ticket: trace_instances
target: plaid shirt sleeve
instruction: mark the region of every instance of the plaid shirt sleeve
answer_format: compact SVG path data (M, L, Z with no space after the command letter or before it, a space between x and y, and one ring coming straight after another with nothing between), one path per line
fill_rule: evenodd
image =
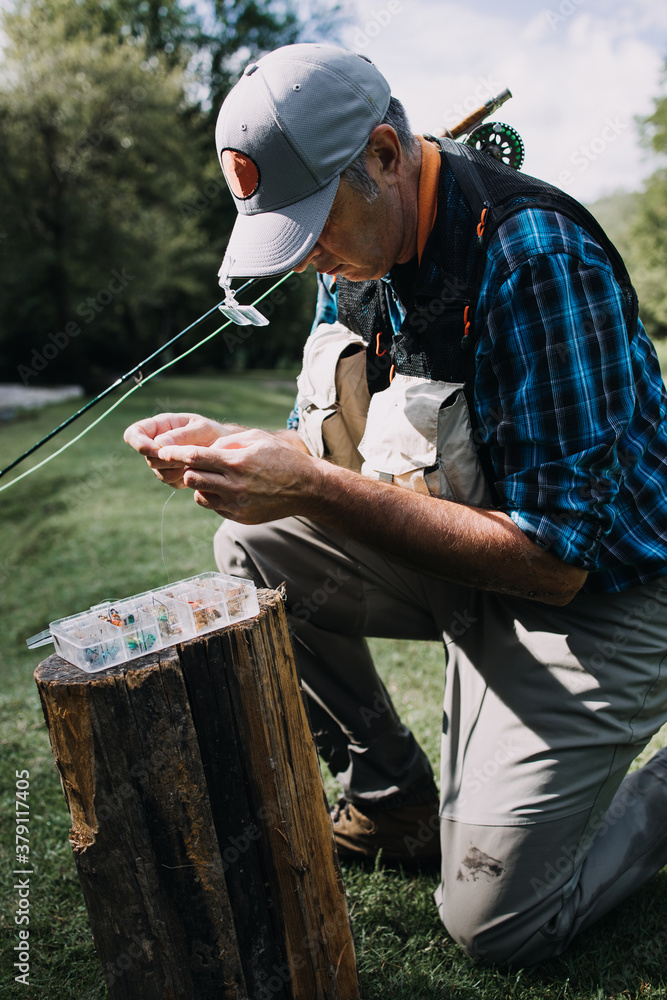
M629 339L624 318L622 295L603 250L577 226L555 212L525 211L513 216L496 234L478 307L482 331L478 344L475 401L479 424L497 474L496 486L501 507L536 544L549 549L564 561L590 570L595 569L601 539L612 530L622 468L619 459L619 442L631 421L635 396Z

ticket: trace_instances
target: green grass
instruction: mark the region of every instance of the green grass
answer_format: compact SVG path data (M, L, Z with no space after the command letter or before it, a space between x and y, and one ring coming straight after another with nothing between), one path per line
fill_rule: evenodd
M142 416L165 409L201 411L215 417L272 428L282 426L295 394L288 375L167 378L149 383L67 453L0 495L0 576L3 642L0 696L0 797L2 878L0 888L0 997L18 1000L102 1000L107 993L93 946L68 840L69 820L31 672L46 650L28 651L24 640L56 618L80 611L106 597L125 596L176 579L214 566L211 543L218 520L194 504L188 491L177 493L164 510L167 492L122 440L123 427ZM364 1000L405 1000L478 997L484 1000L567 998L586 1000L667 997L667 877L663 873L591 930L581 935L563 958L533 969L510 974L473 964L447 937L431 900L437 877L387 870L363 871L344 867ZM377 640L371 645L396 704L437 767L443 681L443 656L439 645ZM10 845L13 841L15 770L30 770L31 886L31 986L14 983L12 950L17 940ZM2 466L72 411L69 402L0 426L0 462ZM161 527L162 513L166 569L162 560Z

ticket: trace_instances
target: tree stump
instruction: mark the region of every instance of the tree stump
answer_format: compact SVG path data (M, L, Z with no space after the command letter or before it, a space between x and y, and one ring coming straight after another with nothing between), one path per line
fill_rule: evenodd
M38 666L35 677L72 822L70 839L94 937L112 1000L355 1000L359 995L355 956L344 891L317 758L301 698L280 593L260 590L260 615L193 641L89 675L54 654Z

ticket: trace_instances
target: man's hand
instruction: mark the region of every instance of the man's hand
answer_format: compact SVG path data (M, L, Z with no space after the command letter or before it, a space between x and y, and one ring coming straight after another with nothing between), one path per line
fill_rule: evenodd
M420 494L394 485L372 480L310 455L294 431L272 433L216 423L194 414L163 414L128 427L124 439L144 455L157 477L173 486L193 488L197 504L241 523L256 524L293 515L308 517L419 571L465 585L559 605L566 604L579 591L587 576L586 571L565 563L533 542L501 511L476 508Z
M183 477L184 465L176 461L170 461L157 457L160 449L166 446L191 445L210 447L217 440L244 430L243 426L232 424L223 424L192 413L163 413L153 417L137 422L126 429L123 440L145 457L148 464L158 479L175 489L185 488Z
M295 514L307 515L310 503L317 494L320 462L309 455L300 443L287 434L266 432L254 429L220 435L211 444L188 440L187 445L165 444L159 449L157 461L170 468L179 467L183 484L195 491L194 498L198 504L221 515L246 524L261 523ZM162 442L165 437L159 436L154 440Z

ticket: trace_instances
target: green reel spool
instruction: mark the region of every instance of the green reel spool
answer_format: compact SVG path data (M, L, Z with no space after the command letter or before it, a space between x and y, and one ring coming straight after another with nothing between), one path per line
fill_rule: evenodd
M520 136L516 130L505 123L497 122L493 123L485 123L472 130L465 139L464 143L492 156L498 161L518 170L523 163L525 155L525 146Z

